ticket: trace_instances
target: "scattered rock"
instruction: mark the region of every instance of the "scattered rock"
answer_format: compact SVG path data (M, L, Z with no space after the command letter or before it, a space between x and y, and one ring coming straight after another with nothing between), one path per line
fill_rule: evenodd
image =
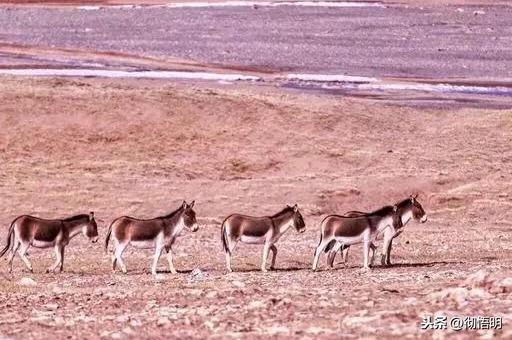
M381 316L377 315L373 315L375 316L361 316L345 317L342 322L343 325L349 327L358 327L364 324L370 323L375 321L381 318Z
M196 268L190 273L188 280L191 281L200 281L204 280L208 277L208 273L201 270L202 269Z
M246 286L243 282L236 280L234 281L232 281L231 284L236 287L239 288L244 288Z
M157 325L160 326L164 326L170 323L171 321L170 322L169 318L165 317L160 317L157 321Z
M38 284L34 280L28 277L23 277L19 282L20 285L25 286L35 286Z
M158 274L154 276L154 280L157 282L162 282L166 281L166 276L162 274Z
M217 297L218 296L218 292L216 291L210 291L208 292L207 292L205 296L210 299L213 299Z
M496 293L511 293L512 291L512 277L508 277L493 283L493 285L491 288L491 292Z
M484 270L481 270L469 275L464 282L465 286L474 288L479 287L485 287L491 283L492 281L490 278L490 274Z
M56 304L48 304L44 305L44 307L46 310L53 311L58 309L60 307Z
M266 328L265 329L265 333L272 335L283 334L290 333L290 329L286 327L282 326L271 326Z
M330 329L323 328L319 327L310 327L305 330L306 333L317 335L329 333L330 333L334 332Z
M264 308L266 307L266 303L264 301L258 300L254 300L249 303L247 308L250 309L257 309Z
M129 335L133 335L135 333L133 329L129 327L124 327L126 328L123 328L122 332Z
M449 288L436 292L430 294L429 297L432 302L439 302L443 301L447 299L451 299L458 303L459 306L467 304L467 300L469 293L468 289L461 287L456 287L454 288Z

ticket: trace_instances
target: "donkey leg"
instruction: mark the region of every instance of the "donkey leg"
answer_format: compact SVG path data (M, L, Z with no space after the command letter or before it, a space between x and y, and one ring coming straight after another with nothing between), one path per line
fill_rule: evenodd
M386 231L384 234L384 238L382 251L381 260L381 264L382 266L386 266L386 259L388 252L389 249L390 251L390 243L392 242L393 234L395 234L391 232L386 230Z
M266 266L267 258L270 250L271 244L270 246L269 242L265 242L263 252L262 262L261 267L261 271L263 272L267 272Z
M61 261L61 257L62 255L61 250L59 245L57 245L54 247L56 259L53 265L50 267L46 269L46 273L49 273L53 271L60 265Z
M337 253L343 245L341 242L336 242L336 243L333 248L329 251L327 258L327 264L332 268L334 267L334 263Z
M363 242L363 256L364 260L363 269L366 270L370 270L369 264L369 260L370 244L371 243L370 240L366 239Z
M226 264L228 272L233 272L231 265L231 257L236 245L236 241L230 240L228 237L227 242L227 246L228 248L226 252L225 253L226 260Z
M164 247L161 245L156 244L155 253L153 261L151 268L151 273L156 276L157 274L157 268L158 262Z
M64 255L64 251L65 247L63 245L60 250L60 266L59 271L61 272L63 271Z
M390 256L391 251L392 247L393 240L391 239L389 242L388 249L387 247L385 263L388 267L389 266L391 265Z
M122 258L122 255L124 251L128 245L128 243L119 243L115 248L115 256L118 263L123 273L127 274L127 269Z
M321 242L320 242L315 251L314 259L313 261L312 270L315 271L317 267L318 261L321 254L321 253L329 243L330 242L335 240L331 239L322 238Z
M172 249L173 248L169 247L167 253L167 258L169 266L169 270L170 270L172 274L177 274L177 272L175 268L173 262L173 258Z
M348 262L348 258L349 248L348 246L345 246L342 251L343 253L343 262L346 263Z
M29 260L26 256L27 251L30 246L30 244L28 243L22 243L20 248L18 252L21 258L30 272L33 272L33 268Z
M273 255L271 264L270 269L275 269L275 265L277 253L277 247L274 245L273 244L270 248L270 251L271 249Z
M13 246L8 262L9 269L8 270L10 274L12 272L13 262L15 255L19 248L21 243L17 240L14 240L15 244Z
M390 239L389 245L387 249L386 256L386 262L385 260L386 265L390 266L391 265L390 256L392 248L393 239L394 239L400 235L403 231L403 229L401 229L397 231L391 240Z
M374 264L375 253L376 251L376 247L373 242L370 242L371 257L370 262L370 266L374 267L373 266Z

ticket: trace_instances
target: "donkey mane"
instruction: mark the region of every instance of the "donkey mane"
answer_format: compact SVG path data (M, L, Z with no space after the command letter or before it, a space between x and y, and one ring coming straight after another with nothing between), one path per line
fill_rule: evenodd
M277 213L271 216L270 217L274 218L282 215L288 212L293 211L294 208L292 207L286 206L288 207L286 207Z
M396 204L398 208L405 208L412 204L411 199L412 198L407 198L403 200Z
M183 206L180 206L180 207L168 214L157 217L154 219L166 219L170 218L174 216L183 209Z
M81 214L73 216L63 219L62 220L62 221L67 222L71 222L87 218L88 219L89 219L89 215L87 214Z
M370 212L365 215L379 215L381 216L386 215L392 212L394 206L388 205L381 208L371 212ZM397 208L400 209L406 208L410 206L411 202L410 198L406 198L396 204Z

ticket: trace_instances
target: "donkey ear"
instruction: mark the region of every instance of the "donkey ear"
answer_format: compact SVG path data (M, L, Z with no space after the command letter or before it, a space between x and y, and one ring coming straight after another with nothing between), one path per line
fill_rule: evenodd
M294 212L297 212L298 210L298 205L296 204L293 206Z
M182 204L182 208L184 209L187 208L187 204L185 200L184 200Z
M189 204L189 208L193 208L194 204L195 204L195 200L194 200Z
M395 206L394 204L393 208L393 212L397 212L398 209L396 204Z
M90 221L94 219L94 213L92 210L89 215L89 219Z

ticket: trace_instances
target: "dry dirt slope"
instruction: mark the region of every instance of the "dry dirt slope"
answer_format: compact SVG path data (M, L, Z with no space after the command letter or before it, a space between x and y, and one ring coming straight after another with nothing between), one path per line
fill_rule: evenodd
M13 277L5 274L2 283L0 334L28 337L71 336L85 332L92 337L109 336L250 336L279 335L312 336L367 335L374 334L430 337L432 333L419 332L420 316L440 312L451 315L500 315L506 318L505 332L510 331L511 292L501 280L511 276L510 147L512 112L475 109L422 110L384 105L379 102L279 92L274 89L176 85L154 82L2 78L0 89L0 163L0 220L4 236L9 223L17 214L28 213L49 217L93 210L106 222L121 214L150 217L173 209L183 199L196 199L203 229L179 240L177 267L186 271L174 278L166 273L164 282L156 282L147 274L150 252L127 252L129 276L111 275L107 258L98 247L76 238L68 251L63 275L46 275L41 273L51 261L50 252L31 251L36 274L25 274L18 259ZM430 217L425 225L411 223L394 248L396 267L375 269L371 274L360 273L360 248L353 249L349 268L313 273L308 270L318 238L316 225L324 214L352 209L371 209L400 199L417 190ZM261 248L240 245L235 254L234 268L242 272L225 276L217 223L232 211L266 215L296 201L302 207L309 230L301 236L292 232L280 241L277 272L264 275L257 271ZM20 287L17 281L28 275L38 283L36 287ZM478 269L490 274L490 278L464 280ZM204 272L196 278L187 272L198 267ZM470 332L457 336L476 336Z

